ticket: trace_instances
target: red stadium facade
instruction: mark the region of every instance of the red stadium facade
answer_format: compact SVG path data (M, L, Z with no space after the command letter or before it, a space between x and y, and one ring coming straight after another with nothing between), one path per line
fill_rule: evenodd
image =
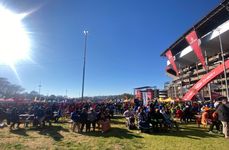
M228 97L229 69L229 4L229 0L224 0L223 2L184 34L180 38L160 55L168 58L167 64L166 71L169 76L173 78L173 81L167 87L168 92L168 96L174 98L179 98L183 100L193 100L199 98L204 99L202 98L214 99L218 97Z

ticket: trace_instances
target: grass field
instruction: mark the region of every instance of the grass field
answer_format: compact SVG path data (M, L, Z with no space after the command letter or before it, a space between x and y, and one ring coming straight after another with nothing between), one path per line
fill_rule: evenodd
M123 118L112 119L112 129L106 133L97 132L84 133L80 134L72 132L68 124L54 124L53 127L47 127L44 129L21 129L10 132L8 128L0 129L0 150L9 149L30 149L58 149L62 150L66 149L105 150L118 150L122 149L127 150L141 149L158 150L225 150L229 150L229 140L224 139L222 135L214 134L209 134L203 129L199 128L195 125L180 125L181 129L179 132L158 133L154 133L150 134L141 133L137 130L127 130L125 126Z

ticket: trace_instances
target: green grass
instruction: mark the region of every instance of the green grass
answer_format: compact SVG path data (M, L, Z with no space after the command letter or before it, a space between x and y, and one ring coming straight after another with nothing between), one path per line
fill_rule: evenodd
M141 149L160 150L219 150L229 150L229 140L224 139L222 135L216 134L208 134L206 129L198 128L195 124L189 125L180 125L181 129L179 132L155 133L149 134L141 133L137 130L127 130L125 126L123 118L117 118L112 120L112 128L109 132L105 133L98 132L82 133L82 134L71 132L69 124L54 124L53 127L47 127L44 129L32 129L34 128L26 129L21 129L10 132L8 128L0 129L0 150L9 149L51 149L62 150L67 149L98 150L118 150L122 149L127 150Z

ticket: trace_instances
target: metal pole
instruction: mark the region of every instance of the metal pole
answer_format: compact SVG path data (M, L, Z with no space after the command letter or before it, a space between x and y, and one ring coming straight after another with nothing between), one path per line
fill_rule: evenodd
M41 93L40 95L41 88L42 86L40 81L40 84L38 85L39 89L39 101L41 98Z
M228 88L227 79L227 75L225 63L224 57L224 53L222 43L221 35L220 30L218 30L219 34L219 40L221 53L223 66L224 71L224 75L226 88L226 94L228 101L229 99Z
M81 98L83 102L84 96L84 84L85 76L86 62L86 57L87 43L87 39L88 31L84 31L85 40L84 51L84 59L83 68L83 72L82 87L82 93Z
M68 90L66 88L65 95L67 99L68 95L67 97Z
M213 104L213 101L211 91L211 83L208 83L209 99L210 98L211 103ZM206 73L207 72L208 73L209 72L208 59L206 49L205 52L205 59L207 67ZM213 105L212 105L212 106L213 106Z
M180 83L181 88L179 89L181 89L180 94L182 98L183 96L183 83L182 85L183 81L183 71L181 65L179 63L180 73L180 77L181 85Z

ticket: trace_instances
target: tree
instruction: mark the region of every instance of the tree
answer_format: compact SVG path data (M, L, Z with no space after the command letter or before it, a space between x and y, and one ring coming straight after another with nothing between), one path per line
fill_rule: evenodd
M15 97L25 90L19 85L13 84L12 84L5 78L0 78L0 97L9 98Z
M133 95L128 93L125 93L121 95L121 98L124 99L131 99L135 97Z

